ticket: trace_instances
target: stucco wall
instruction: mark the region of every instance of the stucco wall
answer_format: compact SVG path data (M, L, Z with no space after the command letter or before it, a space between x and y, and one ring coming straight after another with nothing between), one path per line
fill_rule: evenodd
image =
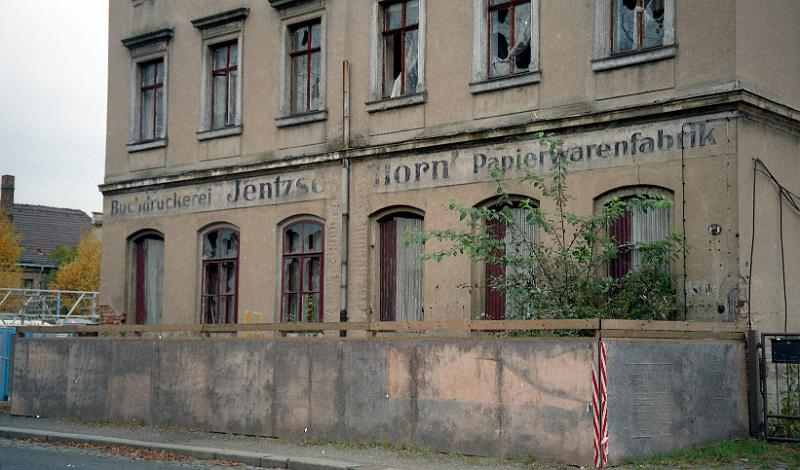
M11 413L21 415L169 424L218 431L295 438L315 438L364 442L387 441L474 455L527 456L585 466L592 462L591 366L596 357L595 339L401 339L335 340L300 338L269 340L215 339L41 339L17 339L14 358ZM710 341L640 341L608 340L609 423L612 463L655 452L747 434L742 343ZM655 436L641 436L641 429L652 429L654 421L660 425Z
M780 183L795 194L800 194L800 181L797 177L800 172L800 134L785 127L783 122L777 120L761 122L743 118L740 122L739 169L739 259L741 278L746 280L750 274L750 256L751 238L755 229L755 240L752 258L752 321L754 331L766 332L798 331L800 325L800 214L783 201L783 266L781 260L781 216L778 187L763 173L756 174L755 209L755 222L753 222L753 177L754 159L760 159ZM786 309L784 305L784 278L786 283ZM741 298L744 303L747 299L747 292L742 292Z

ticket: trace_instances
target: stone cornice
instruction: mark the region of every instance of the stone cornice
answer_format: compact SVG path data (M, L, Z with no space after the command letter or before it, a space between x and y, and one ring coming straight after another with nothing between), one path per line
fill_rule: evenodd
M114 182L99 185L100 191L107 195L116 193L185 185L275 171L282 169L335 162L345 158L355 159L397 153L437 151L444 148L463 147L520 138L532 137L541 132L586 130L599 128L614 123L630 124L637 121L652 121L719 112L744 113L755 119L781 123L784 128L794 128L796 133L800 136L800 111L783 105L742 89L734 89L715 93L671 99L644 105L634 105L604 110L577 112L573 115L546 116L540 111L538 117L533 113L528 123L502 127L475 128L405 140L401 142L334 150L319 154L268 160L268 154L263 154L264 160L257 163L188 171L165 175Z
M209 16L191 20L192 25L197 28L202 30L211 28L217 26L226 24L245 19L249 14L249 8L242 7L237 9L227 11Z
M280 9L288 8L297 5L310 1L308 0L268 0L268 2L273 8Z
M168 41L174 36L174 29L170 28L166 28L138 35L121 40L123 46L129 49L133 49L152 44L163 41Z

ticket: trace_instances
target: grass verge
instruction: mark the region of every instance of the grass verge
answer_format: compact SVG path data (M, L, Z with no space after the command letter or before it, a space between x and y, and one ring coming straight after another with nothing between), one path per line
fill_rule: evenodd
M683 468L697 465L728 468L733 465L751 468L771 468L782 467L795 469L800 468L800 445L770 443L751 439L747 440L726 441L715 445L690 448L675 453L655 455L646 460L637 462L637 466L644 468L652 468L659 466Z

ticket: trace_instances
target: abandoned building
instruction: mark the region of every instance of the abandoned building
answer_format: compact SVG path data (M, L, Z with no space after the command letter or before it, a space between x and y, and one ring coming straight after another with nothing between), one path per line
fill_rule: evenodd
M21 288L30 289L46 289L51 273L58 267L58 262L51 256L57 247L76 248L82 236L93 229L92 219L82 210L26 204L14 203L15 177L11 175L3 175L0 196L0 212L10 216L14 230L18 234L21 253L18 263L21 270Z
M505 316L503 298L484 284L488 269L462 257L422 264L418 248L401 242L406 228L442 229L459 225L458 216L444 207L451 198L470 207L492 204L496 192L488 171L495 165L511 179L529 169L547 175L551 159L535 136L544 131L562 138L571 166L571 210L588 215L612 198L654 192L671 198L674 204L650 217L629 216L623 236L635 240L683 230L691 252L669 267L689 320L750 322L758 330L800 328L800 261L800 218L790 203L800 191L800 58L795 51L800 3L780 2L768 10L751 1L601 0L566 5L548 0L395 1L243 0L237 2L136 0L110 3L108 124L103 217L102 301L137 323L239 322L499 319ZM529 185L512 185L511 192L552 212L552 203ZM622 274L636 264L635 256L608 269Z

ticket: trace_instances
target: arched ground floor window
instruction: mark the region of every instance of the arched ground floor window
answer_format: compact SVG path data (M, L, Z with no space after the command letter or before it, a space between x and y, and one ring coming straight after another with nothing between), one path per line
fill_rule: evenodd
M232 227L224 226L211 228L202 234L202 265L201 308L202 322L212 324L237 323L238 264L239 260L239 231Z
M405 211L394 211L377 219L378 298L380 321L421 321L423 317L422 282L422 244L404 244L404 235L409 230L423 230L423 216L417 213Z
M502 249L495 256L517 257L532 256L530 244L538 244L539 240L538 226L528 222L526 216L526 210L519 203L527 198L514 196L508 209L515 228L512 234L504 221L500 220L489 223L486 228L496 240L503 240ZM483 312L485 319L494 320L501 320L522 307L505 290L494 286L492 280L498 278L520 277L526 275L519 266L486 263L483 267L483 282L484 286L483 299ZM527 199L532 206L539 206L535 201ZM499 210L503 207L495 205L494 209ZM533 266L532 262L529 266Z
M324 223L313 219L301 219L290 222L282 227L281 260L281 322L289 321L310 322L323 321L324 283Z

